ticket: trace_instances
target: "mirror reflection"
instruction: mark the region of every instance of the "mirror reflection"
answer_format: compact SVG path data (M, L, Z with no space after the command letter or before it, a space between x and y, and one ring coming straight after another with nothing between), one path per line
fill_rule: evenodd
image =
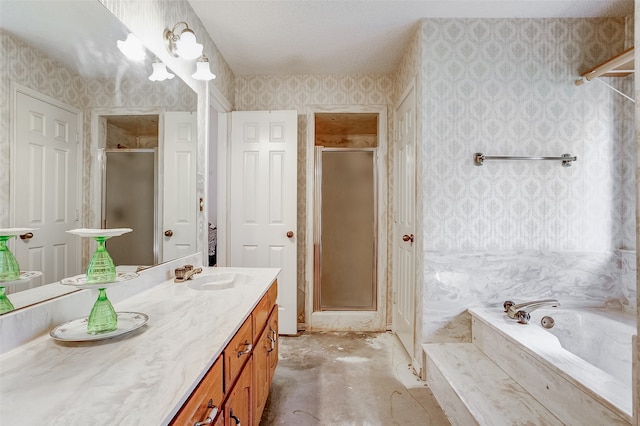
M132 228L134 232L108 241L107 248L119 268L145 267L196 251L195 155L196 149L196 94L178 78L150 82L155 57L147 50L144 60L130 61L117 47L117 41L126 39L129 32L99 1L39 1L1 0L0 5L0 51L3 59L1 85L6 101L1 105L0 127L8 130L0 138L0 151L11 154L0 160L0 200L10 208L0 210L0 227L38 228L31 238L14 238L10 245L22 270L40 270L44 275L12 291L16 309L76 289L45 285L84 272L95 245L90 240L65 232L77 228Z

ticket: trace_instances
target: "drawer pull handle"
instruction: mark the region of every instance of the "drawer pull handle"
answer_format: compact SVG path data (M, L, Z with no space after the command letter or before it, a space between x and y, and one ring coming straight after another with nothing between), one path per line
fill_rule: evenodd
M230 418L234 420L236 424L236 426L240 426L241 424L240 419L236 416L233 413L232 409L230 409Z
M275 342L277 341L277 332L271 327L270 326L270 330L273 335L273 337L272 341Z
M210 399L207 408L211 409L207 417L204 421L194 423L194 426L203 426L212 424L213 421L217 415L218 411L219 411L218 407L215 406L212 399Z
M242 355L251 353L252 349L252 344L245 340L244 346L247 348L243 351L239 351L237 356L238 356L239 359Z

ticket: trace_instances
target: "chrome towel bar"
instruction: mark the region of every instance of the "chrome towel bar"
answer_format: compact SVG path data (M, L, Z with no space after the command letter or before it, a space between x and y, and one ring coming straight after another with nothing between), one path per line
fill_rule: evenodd
M564 154L560 157L534 157L512 156L487 156L482 153L474 153L474 164L477 166L481 166L485 160L544 160L561 161L563 167L569 167L572 165L572 161L577 161L577 157L570 154Z

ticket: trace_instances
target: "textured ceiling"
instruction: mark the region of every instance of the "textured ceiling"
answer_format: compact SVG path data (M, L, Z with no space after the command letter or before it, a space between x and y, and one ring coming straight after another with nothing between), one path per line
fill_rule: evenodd
M188 0L236 75L288 74L387 74L395 69L414 28L422 17L582 17L627 16L633 14L634 0L422 0L418 1L358 0ZM127 29L97 0L0 0L0 29L7 31L73 68L86 77L147 77L154 57L149 54L146 62L138 64L125 59L115 47L115 40L126 38Z
M423 0L419 1L359 0L213 0L188 0L236 75L330 74L389 74L395 69L414 30L421 17L535 18L550 17L577 18L633 15L634 0Z

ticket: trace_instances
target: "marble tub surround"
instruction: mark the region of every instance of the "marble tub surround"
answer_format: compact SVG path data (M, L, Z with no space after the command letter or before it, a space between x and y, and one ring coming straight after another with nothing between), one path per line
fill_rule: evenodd
M84 424L168 424L276 278L280 270L275 268L205 268L203 274L226 271L249 275L252 279L228 289L212 291L193 290L183 283L175 283L169 280L114 304L116 311L133 311L145 313L150 317L145 327L124 336L95 343L58 343L47 335L39 337L2 356L0 360L0 388L3 407L0 417L0 424L34 424L44 419L53 424L77 425Z
M564 307L582 307L607 308L635 313L636 303L635 276L636 272L635 251L587 252L507 251L478 251L474 252L427 252L425 258L425 276L423 298L423 317L422 342L471 342L471 321L466 309L477 307L501 307L505 299L517 302L550 298L558 299Z
M88 316L97 296L97 290L81 290L5 314L0 317L0 355L9 351L43 334L47 334L52 329L58 325L75 319ZM185 264L202 265L201 254L194 254L160 264L140 272L140 277L109 289L107 293L110 301L114 304L129 297L146 290L173 277L173 270L177 267ZM46 291L50 286L49 285L25 291L25 293ZM52 291L59 287L69 290L69 286L59 284L51 284ZM20 297L18 292L15 298L28 297L28 294Z

